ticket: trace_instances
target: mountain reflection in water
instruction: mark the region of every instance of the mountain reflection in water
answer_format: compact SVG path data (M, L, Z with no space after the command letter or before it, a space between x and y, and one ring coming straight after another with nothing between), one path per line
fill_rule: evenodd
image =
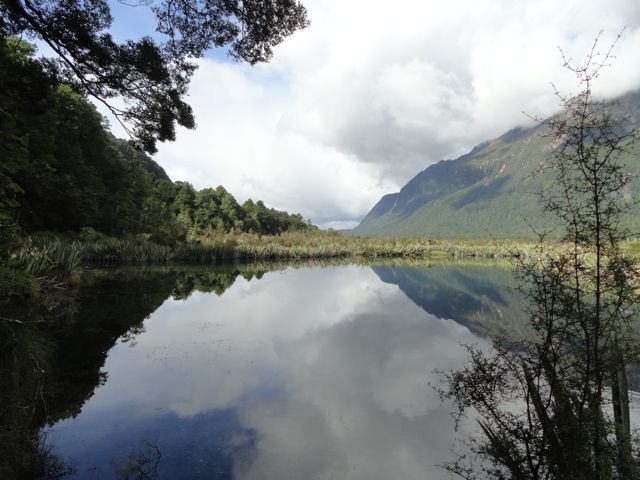
M459 367L467 357L460 343L484 342L478 334L506 324L518 312L517 297L509 287L513 280L510 271L492 267L370 267L352 266L271 269L267 267L231 266L205 270L118 271L94 275L78 292L75 311L67 322L52 329L28 327L36 343L49 345L44 354L48 373L31 379L29 367L18 373L20 382L10 382L8 372L2 372L3 398L2 422L8 434L34 435L43 425L56 459L73 461L76 478L135 478L136 467L150 478L281 479L310 478L373 479L449 478L437 465L449 459L454 436L452 419L430 384L439 381L432 371ZM32 400L34 389L46 393L31 416L16 423L9 414ZM3 345L12 345L9 333L2 328ZM33 442L23 442L25 449L34 448ZM3 361L2 370L12 365ZM22 391L11 390L19 383Z

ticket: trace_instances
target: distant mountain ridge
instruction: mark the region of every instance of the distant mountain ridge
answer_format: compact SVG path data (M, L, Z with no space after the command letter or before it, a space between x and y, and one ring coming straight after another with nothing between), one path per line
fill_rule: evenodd
M542 187L553 181L549 172L542 172L541 168L553 151L553 140L542 125L529 128L516 127L498 138L475 146L470 152L453 160L443 160L428 167L413 178L397 193L387 194L381 198L356 228L350 232L355 235L382 236L427 236L445 238L463 237L476 238L526 238L534 236L533 229L548 229L554 227L554 220L543 213L538 194ZM629 117L631 127L637 126L640 118L640 90L619 97L612 108L614 114ZM625 160L634 178L624 194L635 199L640 192L640 158L640 145L636 144L633 151ZM637 206L624 220L625 224L636 231L640 230L640 210Z
M513 287L514 279L514 270L493 266L451 265L432 265L427 267L374 266L370 267L383 282L398 286L405 295L426 312L438 318L452 320L466 327L474 333L483 336L490 332L494 333L503 332L512 329L519 330L525 323L524 309L525 297Z

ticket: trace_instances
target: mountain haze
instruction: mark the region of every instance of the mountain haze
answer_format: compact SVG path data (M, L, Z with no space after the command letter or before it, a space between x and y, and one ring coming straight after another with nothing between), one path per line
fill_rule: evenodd
M539 193L543 187L551 185L553 181L552 175L543 168L554 147L554 140L544 125L529 128L515 128L494 140L477 145L468 153L454 160L444 160L430 166L411 179L399 192L383 196L362 221L351 233L355 235L382 236L395 236L468 237L475 238L498 237L526 238L534 236L533 229L552 229L555 221L542 211ZM622 96L611 106L616 115L629 118L629 129L637 125L640 118L640 90ZM625 191L625 196L635 199L640 191L640 166L638 160L640 149L637 143L624 159L634 178ZM640 223L637 206L625 219L625 224L637 232Z

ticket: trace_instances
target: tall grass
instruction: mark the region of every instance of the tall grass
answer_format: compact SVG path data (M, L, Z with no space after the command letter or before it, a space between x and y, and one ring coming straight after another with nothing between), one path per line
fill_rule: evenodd
M332 232L292 232L274 236L264 236L248 234L202 237L171 247L155 243L144 237L114 238L103 236L97 238L66 240L60 237L46 236L26 237L21 248L14 252L12 259L13 264L36 276L53 274L62 277L72 276L82 266L161 265L172 263L207 265L221 262L331 260L344 259L348 261L394 259L435 259L442 258L457 259L509 259L517 255L527 255L536 253L535 245L521 242L457 241L437 240L422 238L378 238L345 236Z
M238 242L233 238L224 236L210 238L206 242L196 241L190 241L179 245L172 254L170 258L172 262L191 264L211 264L223 261L244 260L238 249Z
M145 238L114 238L107 237L98 239L80 242L81 248L81 254L83 263L90 265L141 265L164 264L171 260L172 248L164 245L157 244Z
M70 278L78 272L82 259L82 250L80 242L68 242L58 238L38 237L27 237L20 248L10 257L10 265L19 268L36 277L52 276L64 279Z
M361 258L372 259L395 258L434 258L438 257L457 258L475 258L498 259L513 258L515 254L525 255L534 250L534 245L521 242L457 241L437 240L422 238L379 238L346 236L330 232L294 232L273 236L261 236L244 234L222 239L204 237L190 247L200 252L211 251L212 256L219 260L266 260L289 259L295 260L314 259Z
M640 258L640 241L637 237L620 244L621 250L628 255L634 258Z

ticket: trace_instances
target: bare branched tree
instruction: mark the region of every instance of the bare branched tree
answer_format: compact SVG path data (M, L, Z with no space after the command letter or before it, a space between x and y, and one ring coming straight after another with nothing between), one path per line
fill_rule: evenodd
M621 253L620 244L628 233L619 226L620 217L629 206L623 195L630 178L625 172L624 162L637 132L627 119L611 114L611 104L594 98L592 88L603 68L610 64L614 42L605 53L599 53L599 35L583 63L577 66L563 56L564 66L576 75L580 88L577 94L565 96L555 91L563 110L557 116L539 122L550 131L555 148L547 166L554 174L555 182L541 194L545 211L561 220L564 230L562 247L552 248L540 238L539 253L536 259L522 257L519 270L523 287L530 301L529 316L531 334L525 338L494 338L491 353L469 346L470 359L464 369L446 375L446 386L441 393L454 401L459 416L472 409L479 426L479 434L466 441L470 453L447 465L449 471L464 479L494 478L503 479L640 479L630 422L626 366L639 361L640 343L633 327L638 308L638 265Z

